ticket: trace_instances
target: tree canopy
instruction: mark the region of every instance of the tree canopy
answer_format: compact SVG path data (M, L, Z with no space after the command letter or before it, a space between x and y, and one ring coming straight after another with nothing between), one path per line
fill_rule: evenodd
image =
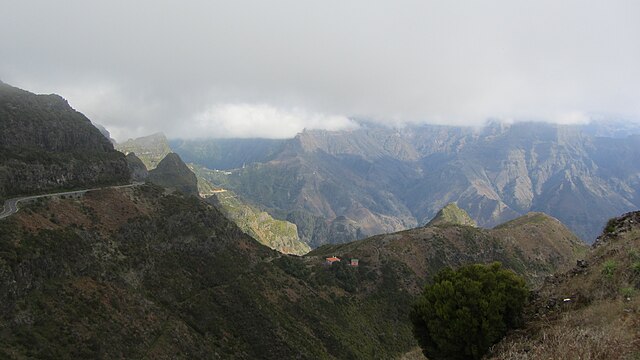
M426 356L431 360L444 359L480 359L492 345L501 339L509 329L518 326L522 319L522 310L528 298L528 292L524 279L509 270L502 268L500 263L496 262L488 265L477 264L464 266L456 270L445 268L435 276L433 284L427 286L414 305L411 316L414 327L414 333Z

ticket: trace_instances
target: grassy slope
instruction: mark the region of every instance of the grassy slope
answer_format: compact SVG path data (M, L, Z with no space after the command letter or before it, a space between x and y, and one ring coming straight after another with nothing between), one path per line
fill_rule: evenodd
M530 321L526 327L508 337L497 346L491 359L530 359L553 358L590 359L640 359L640 212L624 215L609 222L607 230L599 239L597 245L586 255L587 267L577 267L548 279L537 295L529 310Z
M355 257L376 263L381 263L393 261L403 264L420 278L429 277L444 266L459 266L466 263L500 261L507 267L525 276L531 284L539 284L545 276L554 272L567 269L585 252L586 246L557 220L542 214L534 216L527 214L501 229L486 230L463 225L447 224L418 228L392 234L375 236L367 239L346 244L323 246L311 252L308 256L332 256Z

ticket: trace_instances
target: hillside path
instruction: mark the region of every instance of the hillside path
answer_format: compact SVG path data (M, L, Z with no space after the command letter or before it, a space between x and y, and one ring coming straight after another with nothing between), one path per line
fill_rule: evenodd
M8 217L18 212L19 209L18 204L23 201L26 201L41 198L57 196L68 195L72 195L83 194L92 191L107 189L120 188L132 187L144 184L140 182L136 182L131 184L111 186L96 188L87 189L53 193L30 196L14 198L6 200L4 204L4 208L0 215L0 220Z

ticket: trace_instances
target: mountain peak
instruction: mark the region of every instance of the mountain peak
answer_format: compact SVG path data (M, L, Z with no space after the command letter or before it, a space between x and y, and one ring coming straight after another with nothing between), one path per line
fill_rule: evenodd
M157 167L149 172L148 176L148 180L159 185L170 188L173 188L187 194L198 196L197 179L195 175L180 158L176 153L169 153L159 162Z
M450 203L440 210L436 215L426 226L432 226L445 224L449 224L471 226L475 227L477 226L476 222L472 219L466 211L458 207L456 203Z

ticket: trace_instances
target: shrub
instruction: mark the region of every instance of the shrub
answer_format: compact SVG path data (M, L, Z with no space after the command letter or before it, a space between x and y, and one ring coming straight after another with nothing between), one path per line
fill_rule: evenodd
M626 288L621 288L621 294L623 298L627 299L633 298L635 294L635 289L632 287L624 287Z
M616 229L617 219L613 218L608 221L605 227L604 232L607 233L611 234L611 233L615 232Z
M608 278L614 277L613 276L617 267L617 263L613 260L608 260L604 262L602 270L602 274Z
M499 262L488 265L470 265L461 267L456 271L446 268L437 274L432 285L426 286L424 291L413 306L411 317L414 328L414 333L426 356L431 360L446 359L480 359L492 345L501 339L509 329L520 325L522 318L522 311L528 296L525 280L509 270L503 269Z

